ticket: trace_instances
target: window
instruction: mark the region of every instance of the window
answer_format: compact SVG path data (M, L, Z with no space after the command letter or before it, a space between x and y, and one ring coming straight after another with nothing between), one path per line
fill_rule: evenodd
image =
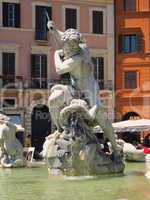
M20 27L20 4L16 3L3 3L3 26L6 27L16 27L16 28Z
M71 80L70 73L66 73L61 75L60 74L61 84L63 84L70 85L71 83L70 84Z
M99 85L100 89L104 89L104 58L102 57L92 57L92 61L94 66L94 76L97 81Z
M36 6L36 13L35 11L36 15L35 13L36 17L36 20L35 25L36 33L35 38L36 36L36 40L47 40L47 30L48 32L47 24L48 20L47 15L48 13L49 18L52 19L52 9L51 7L41 6Z
M8 87L14 87L15 79L15 53L2 53L2 68L3 82L3 86Z
M72 28L77 29L77 9L73 8L65 8L65 29L67 29Z
M93 11L92 14L92 33L97 34L103 34L103 11Z
M7 98L9 99L5 98L7 99L3 99L3 102L2 107L5 108L12 108L16 106L15 98Z
M131 53L138 52L140 49L140 37L138 35L134 34L135 35L126 35L122 36L122 52L125 53Z
M129 72L125 72L124 77L124 82L125 80L124 86L125 84L125 89L133 89L137 88L137 72L135 71L127 71Z
M124 10L127 11L136 11L136 0L124 0Z
M33 54L31 57L31 86L34 88L46 88L47 86L47 55L42 54L42 55L37 54Z

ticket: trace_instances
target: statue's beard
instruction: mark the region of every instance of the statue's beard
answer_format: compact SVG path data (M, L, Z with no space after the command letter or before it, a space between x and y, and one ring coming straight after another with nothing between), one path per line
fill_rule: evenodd
M80 53L81 51L81 49L79 45L77 45L79 46L75 45L71 44L73 45L64 45L63 52L64 50L64 59L66 59L71 58L71 57L76 55Z

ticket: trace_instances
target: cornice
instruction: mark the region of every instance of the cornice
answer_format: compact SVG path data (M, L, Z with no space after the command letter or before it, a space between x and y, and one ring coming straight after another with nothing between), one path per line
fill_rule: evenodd
M92 5L96 5L94 4L98 5L96 4L101 5L114 4L114 0L51 0L53 1L57 2L56 1L58 2L67 3L75 4L73 3L78 4L84 4L89 5L87 4Z

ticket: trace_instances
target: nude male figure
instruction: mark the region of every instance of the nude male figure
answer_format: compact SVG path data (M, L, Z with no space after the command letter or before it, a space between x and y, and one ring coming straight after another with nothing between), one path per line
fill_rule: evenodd
M113 152L118 152L118 148L115 139L113 128L110 122L105 118L98 92L99 90L97 82L94 78L93 71L93 67L90 56L89 51L81 35L77 30L73 29L67 29L64 33L56 29L53 22L49 21L48 26L50 32L57 43L58 50L55 51L54 59L55 61L56 72L61 75L66 73L70 74L72 82L72 87L75 91L78 90L79 94L78 98L84 98L88 102L91 115L94 118L98 125L100 125L104 132L104 136L109 139L112 145ZM67 99L68 103L64 97L69 90L71 91L68 86L57 85L52 88L53 92L51 94L49 98L49 102L50 112L52 109L52 119L54 111L52 107L53 105L56 109L55 112L54 122L56 125L59 131L59 113L63 105L69 105L71 99L75 98L70 92ZM66 91L63 91L63 87L67 87ZM58 105L57 109L54 105Z

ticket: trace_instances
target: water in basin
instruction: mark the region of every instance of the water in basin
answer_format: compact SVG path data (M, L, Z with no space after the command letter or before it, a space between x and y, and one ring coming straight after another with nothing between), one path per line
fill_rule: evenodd
M15 169L0 169L0 200L61 200L59 199L66 200L122 200L150 200L150 179L145 175L147 167L144 163L138 163L134 164L129 162L126 167L125 175L117 177L118 176L105 176L94 178L89 177L85 178L81 178L76 180L72 177L73 178L66 179L58 177L48 177L47 169L44 167L37 168Z

